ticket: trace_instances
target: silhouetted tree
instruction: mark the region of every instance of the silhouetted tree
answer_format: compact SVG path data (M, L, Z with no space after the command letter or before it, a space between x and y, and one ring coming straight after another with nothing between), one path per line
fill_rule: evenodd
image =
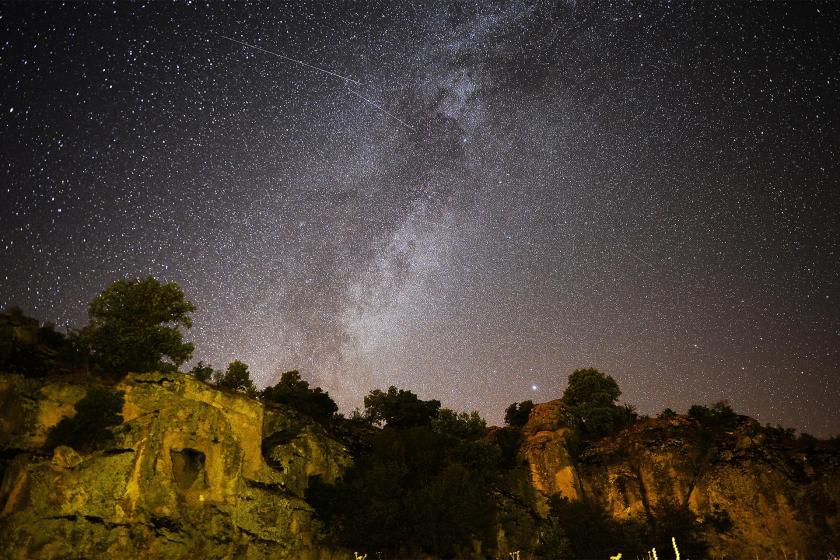
M447 434L462 440L476 440L484 436L487 430L486 421L475 411L469 413L465 412L457 413L450 409L442 408L432 420L431 425L436 432L443 434Z
M449 558L471 549L473 539L492 542L495 529L495 505L491 481L497 473L492 446L483 442L463 440L433 430L428 426L419 426L380 430L373 437L370 450L359 457L343 479L333 486L314 480L306 494L307 501L315 507L318 517L334 531L334 537L343 545L374 553L381 552L392 558L412 558L424 553Z
M418 426L428 426L436 415L440 407L440 401L435 400L423 401L410 391L397 389L392 385L386 393L378 389L372 391L364 397L365 415L375 424L383 424L392 428L406 428Z
M690 407L688 411L688 416L700 422L704 427L712 429L726 429L732 427L738 423L739 417L726 400L716 402L710 407L695 404Z
M82 332L82 339L89 347L96 364L106 373L123 374L130 371L140 372L175 369L191 357L194 345L184 342L179 326L190 328L193 323L189 315L195 308L191 302L185 300L182 289L175 283L162 284L152 277L144 280L128 281L122 280L113 282L88 305L89 325Z
M513 427L521 427L525 425L529 419L530 413L534 406L532 400L527 400L520 403L513 403L506 409L504 419L505 423Z
M675 538L682 555L688 558L706 558L708 553L708 544L705 539L702 526L691 511L686 505L679 505L669 500L662 500L652 507L652 516L648 538L649 547L655 547L659 550L668 550L672 547L671 539ZM727 524L728 514L720 513L720 522ZM731 519L727 525L731 528Z
M319 387L310 390L309 383L302 379L298 370L293 370L282 374L280 381L275 385L262 390L261 397L263 401L287 405L323 423L329 421L338 410L336 403L330 398L329 393L324 391Z
M204 382L208 382L211 378L214 372L213 368L209 365L205 365L203 361L199 361L190 371L189 373L194 376L198 380Z
M561 399L567 409L571 423L579 430L584 437L599 437L611 434L635 420L636 416L633 407L629 405L618 405L617 401L621 393L618 385L612 377L592 368L575 370L569 377L569 383Z
M250 373L247 365L239 360L235 360L228 365L225 373L220 377L219 386L238 391L242 391L246 392L255 390L254 384L250 377Z
M113 439L113 433L107 428L123 423L122 410L124 403L124 392L105 387L92 387L87 391L86 395L75 404L76 415L72 417L66 417L50 430L47 439L47 449L53 449L59 445L67 445L81 451L89 451Z

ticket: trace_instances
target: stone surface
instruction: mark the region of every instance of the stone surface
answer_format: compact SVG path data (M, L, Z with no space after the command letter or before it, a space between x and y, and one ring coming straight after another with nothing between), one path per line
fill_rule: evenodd
M0 559L128 558L289 559L318 560L352 558L352 552L332 549L318 540L323 531L303 496L314 475L329 483L337 480L353 461L347 448L322 426L288 408L263 404L240 394L222 391L182 374L131 374L116 387L125 392L124 421L107 447L89 455L62 445L49 454L41 450L49 428L70 414L90 384L36 380L0 374ZM550 496L597 500L616 518L645 518L665 501L688 506L703 524L715 558L811 558L814 550L840 549L840 451L829 446L801 447L745 418L729 432L709 439L696 421L685 417L643 420L616 435L597 442L575 457L560 400L536 405L521 433L517 461L498 488L499 526L496 542L482 547L500 555L536 547L540 516L546 516ZM344 434L340 440L362 445L366 434ZM493 428L487 438L509 438L515 431ZM732 527L721 533L713 520L728 516Z
M85 392L84 388L45 384L37 390L37 402L26 403L27 380L4 380L6 399L18 401L27 411L28 429L4 417L5 448L19 453L6 467L0 492L0 529L4 535L0 549L4 558L270 558L321 559L350 557L347 552L330 550L318 542L319 527L302 495L311 475L334 481L349 463L349 454L324 432L297 418L299 429L292 441L269 448L274 461L285 468L272 468L263 457L264 405L243 395L223 392L182 374L130 374L117 388L125 392L124 423L115 430L117 436L107 449L83 456L68 447L58 447L50 457L37 456L47 430L63 416L72 414L72 406ZM270 424L277 424L283 411L272 410Z
M573 461L564 443L569 431L559 425L552 431L537 428L550 428L560 405L555 402L536 406L524 433L520 454L529 466L532 486L543 499L556 493L570 498L583 497L600 502L615 519L645 518L663 502L688 506L703 524L713 558L774 558L814 557L815 551L840 550L840 451L812 451L809 455L796 450L791 441L769 441L756 422L746 420L734 431L726 434L710 448L698 423L686 417L643 420L613 437L600 440ZM733 526L725 532L718 531L711 519L720 514L727 515ZM544 501L537 497L537 510L542 514Z

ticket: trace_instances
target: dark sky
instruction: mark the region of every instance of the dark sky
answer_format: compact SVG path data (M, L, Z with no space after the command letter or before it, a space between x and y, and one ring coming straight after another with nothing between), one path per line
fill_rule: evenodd
M260 386L295 367L351 410L369 389L394 384L457 409L476 409L496 423L509 402L559 398L573 369L594 366L616 377L625 399L645 414L728 398L739 412L821 435L840 433L840 87L840 6L778 3L320 2L263 3L0 3L0 308L18 303L28 314L66 326L83 326L86 303L114 279L150 276L179 283L198 308L189 338L197 344L196 356L219 367L238 357L250 365ZM223 35L271 51L278 56L231 41Z

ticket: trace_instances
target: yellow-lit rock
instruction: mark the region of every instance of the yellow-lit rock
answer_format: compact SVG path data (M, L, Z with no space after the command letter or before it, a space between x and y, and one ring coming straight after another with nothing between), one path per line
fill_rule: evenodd
M335 481L350 461L346 450L323 431L297 418L300 428L288 445L271 448L275 462L302 466L280 470L268 465L263 456L263 425L266 414L263 404L243 395L224 392L181 374L130 374L117 388L125 392L124 423L115 430L116 438L107 449L82 457L72 449L59 447L51 457L29 456L42 444L47 430L65 415L72 415L73 405L85 392L85 387L45 384L37 390L40 400L31 404L27 430L6 420L3 437L16 443L22 457L6 468L0 490L0 529L4 536L0 549L3 558L176 558L323 559L349 557L346 552L329 550L317 541L318 525L302 496L310 475L317 474ZM19 386L24 381L17 379L0 387ZM272 419L283 415L282 410L271 410Z

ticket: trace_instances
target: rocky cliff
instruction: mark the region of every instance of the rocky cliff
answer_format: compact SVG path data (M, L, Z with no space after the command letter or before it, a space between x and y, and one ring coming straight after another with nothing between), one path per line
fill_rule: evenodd
M645 519L663 503L688 506L701 522L713 558L824 558L827 551L840 551L840 451L825 445L799 446L791 438L760 427L755 421L744 417L729 431L711 435L697 421L683 416L646 419L612 437L606 438L583 450L575 460L569 452L569 431L562 423L563 404L558 400L535 406L523 431L522 455L529 467L532 487L537 491L537 508L544 513L547 499L554 494L574 499L588 498L600 503L613 517Z
M87 391L84 385L35 381L15 376L0 377L0 446L3 450L2 485L0 489L0 552L4 558L271 558L322 559L345 557L349 554L331 550L317 543L318 526L303 496L310 476L319 475L325 480L334 480L351 461L348 451L317 425L288 410L267 407L242 395L223 392L182 374L139 374L126 377L117 388L125 392L124 423L116 429L116 439L106 448L85 456L64 445L47 457L39 454L49 428L74 412L73 406Z
M104 448L86 455L62 445L49 454L43 451L48 429L74 412L74 404L87 392L88 384L0 375L0 558L170 558L327 559L352 558L352 552L328 546L319 539L323 531L303 495L313 475L329 483L340 477L353 460L347 448L323 427L287 408L271 407L236 393L223 392L184 374L130 374L116 388L125 392L124 423L115 429L115 439ZM727 431L710 436L697 421L683 416L642 420L622 432L581 449L563 423L563 404L554 401L535 406L522 432L517 465L499 496L499 540L488 548L504 557L509 551L537 547L540 518L547 516L552 496L596 501L615 518L647 520L664 502L687 506L701 523L713 558L823 558L827 550L840 550L840 452L823 444L802 446L744 417Z

